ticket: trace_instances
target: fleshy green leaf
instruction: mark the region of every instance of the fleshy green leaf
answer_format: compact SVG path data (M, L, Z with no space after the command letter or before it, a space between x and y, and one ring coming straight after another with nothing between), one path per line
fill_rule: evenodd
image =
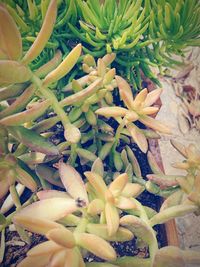
M45 139L45 138L31 130L28 129L21 126L9 126L11 127L7 127L8 131L20 142L27 146L32 150L36 151L49 155L57 155L60 153L59 152L56 146Z

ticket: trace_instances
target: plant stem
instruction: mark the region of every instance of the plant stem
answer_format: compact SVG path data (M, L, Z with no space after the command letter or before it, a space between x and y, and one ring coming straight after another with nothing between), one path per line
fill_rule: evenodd
M64 127L65 128L67 124L71 123L70 122L69 119L67 115L63 109L64 108L60 107L59 103L56 97L52 91L48 88L47 87L43 87L41 79L40 79L35 75L33 74L32 78L32 82L34 83L45 98L51 100L52 105L55 112L60 118L61 121Z
M17 191L15 185L11 185L9 189L12 199L15 205L17 210L19 210L21 208L21 204L19 196Z
M116 148L118 144L120 137L122 131L125 125L125 121L123 120L122 120L118 127L116 131L115 137L115 141L112 148L113 150L113 152Z

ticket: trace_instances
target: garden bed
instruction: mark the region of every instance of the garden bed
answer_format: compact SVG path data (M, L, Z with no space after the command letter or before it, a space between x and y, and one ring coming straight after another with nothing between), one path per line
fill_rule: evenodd
M6 230L6 247L4 259L0 266L3 267L8 267L6 266L14 267L26 257L26 253L33 247L42 242L46 240L44 237L37 234L33 234L29 232L31 243L27 244L21 240L17 232L12 230L10 232L9 227ZM176 228L174 220L167 222L167 223L155 226L159 247L164 247L168 245L178 246L178 240ZM111 242L112 246L114 247L116 251L118 256L137 256L141 258L145 258L149 256L148 247L142 246L137 248L137 239L134 238L133 240L121 243L117 242ZM138 200L144 205L150 207L158 212L162 202L162 198L145 191L139 196ZM142 153L134 143L131 148L132 148L142 169L142 176L144 177L151 172L147 159L146 154ZM160 153L159 148L158 142L154 140L149 141L150 150L156 159L159 166L163 169L162 161ZM102 260L89 253L86 257L86 261L100 261ZM31 193L27 191L23 194L25 199L27 199L27 196ZM11 211L15 210L13 208Z

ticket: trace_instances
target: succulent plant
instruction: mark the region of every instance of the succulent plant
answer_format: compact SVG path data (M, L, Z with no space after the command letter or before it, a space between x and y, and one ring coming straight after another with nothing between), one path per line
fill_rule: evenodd
M199 256L194 252L187 252L186 255L178 249L168 256L172 248L168 247L159 251L155 233L152 227L155 222L155 218L161 217L160 213L153 215L148 214L140 203L134 198L137 186L137 184L129 183L127 174L121 174L107 187L102 178L98 173L100 169L93 166L93 171L84 173L89 181L85 184L77 171L72 167L60 161L59 166L59 172L63 185L67 189L67 193L54 190L46 190L37 192L38 201L22 209L15 214L12 221L17 225L33 232L45 235L48 241L44 242L29 250L27 257L17 266L30 266L33 264L39 264L42 256L42 266L48 264L52 267L59 263L59 266L65 266L66 262L72 266L90 266L84 263L81 247L101 258L117 266L126 266L135 262L136 266L143 263L147 266L158 266L154 264L160 264L160 266L167 266L177 254L181 257L180 261L187 262L199 262ZM139 259L136 257L128 257L118 258L114 249L109 243L109 241L116 241L121 242L133 239L133 234L138 238L142 239L149 247L150 259ZM102 266L100 263L91 263L91 266ZM165 221L169 219L170 215L162 219ZM121 212L131 213L131 215L125 215ZM163 258L159 257L163 254Z
M119 134L125 126L133 139L139 147L143 152L147 152L148 148L147 140L145 136L139 128L132 123L138 120L147 126L157 131L166 133L170 133L169 128L147 115L155 114L159 109L156 107L150 107L159 97L162 91L162 90L158 89L153 91L153 92L148 94L147 89L143 89L133 100L133 95L130 87L126 81L122 78L118 76L115 77L118 86L120 95L127 108L119 107L104 107L97 110L96 113L107 117L113 117L120 123L119 130Z
M173 54L184 55L184 49L189 46L199 46L200 42L199 35L199 8L200 6L199 1L195 1L181 0L175 2L170 0L162 1L153 1L150 10L149 8L150 15L149 32L152 38L160 38L163 42L160 48L160 55L165 59L172 63L171 56Z
M189 1L179 0L176 4L172 1L111 1L51 0L38 0L16 1L11 0L0 3L0 199L3 203L0 210L0 227L1 237L0 262L2 262L5 248L5 228L13 222L22 240L30 244L30 239L26 230L43 235L48 240L31 249L24 260L18 266L70 266L112 267L141 266L153 267L174 265L179 267L189 263L200 263L199 255L192 251L183 251L174 247L159 248L154 227L171 219L189 213L199 214L199 153L192 144L185 147L173 141L173 144L186 160L173 166L187 171L186 176L165 175L159 168L150 152L148 152L149 165L154 173L147 175L148 180L144 179L141 168L130 145L133 140L143 152L147 153L148 147L147 138L160 138L159 133L170 133L169 128L153 118L159 109L154 104L163 90L157 89L149 93L142 82L144 75L159 84L150 67L159 67L178 63L170 58L173 53L183 55L184 48L189 45L199 45L198 28L199 3L194 0L188 12ZM134 236L149 249L149 257L144 259L132 256L119 257L110 242L120 242L131 241ZM159 212L143 205L136 198L145 190L166 198ZM85 262L85 254L88 250L105 262ZM26 188L30 189L29 197L26 201L21 196ZM133 97L134 88L142 89L140 93ZM141 129L140 123L144 124L148 129ZM125 76L131 85L119 76ZM56 131L62 133L57 140ZM194 10L195 17L189 17ZM82 56L82 50L88 54ZM77 44L77 39L84 44ZM15 205L14 211L9 210ZM187 108L192 111L191 105Z
M185 157L185 159L183 162L173 163L172 166L179 169L185 170L188 173L185 175L167 175L165 174L155 166L155 162L150 152L148 156L150 165L153 166L152 169L154 172L154 174L148 174L147 177L149 179L149 183L146 187L152 187L152 184L156 184L158 186L163 189L167 188L170 193L170 189L175 189L175 191L172 191L163 203L161 207L161 212L164 219L165 216L169 216L169 211L170 211L172 218L178 216L178 214L183 214L188 212L189 210L199 216L199 178L200 158L200 154L195 145L191 144L186 147L177 141L171 140L172 145L174 146L179 153Z

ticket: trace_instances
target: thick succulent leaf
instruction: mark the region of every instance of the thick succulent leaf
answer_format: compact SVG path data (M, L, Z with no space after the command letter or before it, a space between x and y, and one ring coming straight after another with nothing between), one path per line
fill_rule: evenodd
M20 262L17 266L18 267L34 267L32 266L42 267L47 266L48 263L50 259L51 255L52 254L48 254L46 255L44 256L46 257L37 256L31 257L27 257Z
M114 196L119 196L123 190L128 181L128 175L126 173L122 173L124 174L121 174L115 178L113 182L110 183L109 188L109 189Z
M141 177L141 170L138 162L136 157L135 156L133 152L129 146L126 146L126 149L129 160L132 166L134 172L137 177Z
M160 212L170 207L175 206L181 204L181 200L182 200L184 192L183 194L182 190L178 190L172 194L167 198L164 201L161 206L160 211Z
M10 115L15 114L20 111L24 109L31 99L34 94L35 90L35 89L34 85L29 85L25 90L12 104L5 109L0 112L0 118L3 118ZM14 92L15 90L15 88L9 87L10 91L12 92L12 88ZM20 86L19 88L22 86L20 85L18 86Z
M100 87L102 83L102 79L101 78L97 78L96 80L83 90L74 94L71 95L63 99L60 103L61 107L62 107L73 104L73 103L77 103L78 101L82 101L90 96L96 92Z
M150 167L154 174L159 174L163 175L164 174L163 172L158 165L155 158L154 157L153 155L149 150L147 154L148 164L149 162Z
M171 143L177 151L181 153L186 159L188 155L187 154L185 146L183 145L179 142L175 140L170 140Z
M154 119L148 116L142 115L144 116L140 116L139 121L142 122L142 123L150 128L151 128L159 132L167 134L171 134L171 132L170 128L161 122Z
M155 250L158 248L156 239L155 234L153 230L149 224L141 219L135 216L131 215L125 215L127 216L123 216L120 220L120 225L121 225L127 228L131 231L133 232L133 234L139 238L140 238L145 242L150 245L153 244Z
M104 209L104 205L105 207L104 201L100 199L94 199L91 201L90 202L88 206L87 213L92 214L90 215L95 215L100 214Z
M132 107L133 101L133 96L132 91L129 85L126 81L127 80L125 80L119 76L117 76L116 74L115 79L117 83L117 85L119 89L120 95L122 99L129 109L133 108Z
M171 219L183 216L190 213L195 212L198 208L198 206L192 205L181 204L179 205L174 206L163 210L157 214L153 217L152 217L150 221L152 226L156 225L157 224L161 224L170 220Z
M182 255L182 251L179 248L170 246L172 247L165 247L158 250L154 259L153 267L172 267L170 266L177 267L186 267L186 264L184 260Z
M7 85L15 83L23 83L30 80L31 78L31 73L27 67L16 61L8 60L1 60L0 63L0 85Z
M95 190L96 194L100 196L100 197L104 199L105 195L105 194L107 191L107 187L103 179L99 174L91 172L85 172L84 174L87 178L89 182Z
M53 58L36 70L35 73L39 78L43 78L44 77L50 72L56 68L60 63L62 59L62 54L60 50L57 50Z
M86 189L83 181L79 173L71 166L62 162L60 162L59 165L59 171L62 182L66 189L69 194L75 199L80 199L84 201L86 205L88 202L88 198Z
M127 229L123 227L119 227L117 231L113 236L109 236L108 231L107 225L105 224L88 224L86 229L88 233L90 233L98 236L108 241L118 241L120 242L129 241L133 239L133 235L132 232Z
M111 236L115 235L119 227L119 214L117 208L112 204L108 202L107 202L105 206L105 212L106 222L108 230L108 235Z
M51 221L55 221L67 215L68 214L72 213L78 209L77 205L75 200L71 199L63 198L52 198L50 199L46 199L35 202L19 211L15 217L26 216L32 217L34 214L35 218L51 220Z
M44 235L49 231L52 229L58 228L63 226L59 224L43 218L38 218L36 219L32 213L32 216L27 216L18 214L14 216L13 221L15 225L22 227L27 230L38 234Z
M78 44L67 56L59 65L59 66L47 75L44 80L43 83L44 86L47 86L52 83L56 81L57 81L63 77L73 68L81 54L82 48L81 44Z
M179 175L167 175L163 174L159 173L161 174L148 174L146 177L151 181L152 181L158 185L162 187L166 187L178 185L178 181L177 180L178 178L183 179L186 177Z
M147 96L148 92L146 88L142 90L136 95L136 96L134 100L134 104L133 105L136 110L137 110L137 108L141 109L140 108L145 100Z
M129 198L122 196L118 196L120 197L116 198L115 202L115 206L120 209L123 210L133 209L137 209L137 207L135 203Z
M76 233L75 236L77 244L82 247L91 252L97 256L105 260L112 261L116 259L116 253L115 251L110 244L103 239L97 236L92 234L82 233Z
M79 142L81 137L81 133L79 129L74 125L70 123L69 123L65 125L64 136L66 140L67 141L73 144L75 144Z
M162 88L158 88L158 89L151 91L153 92L148 93L148 94L144 102L144 107L148 107L154 104L159 98L163 90Z
M43 190L38 192L37 191L37 196L39 199L40 200L52 198L58 198L56 197L63 198L68 198L68 199L72 197L66 192L55 190Z
M144 187L138 184L134 183L127 183L122 192L121 195L125 197L132 197L136 198L143 190L144 192Z
M8 131L20 142L27 146L28 147L32 149L30 150L36 151L49 155L58 155L59 153L57 147L45 139L45 138L31 130L28 129L21 126L11 126L7 127Z
M102 177L104 176L104 168L102 160L99 158L97 158L92 165L91 171L94 172L98 174Z
M34 42L25 55L22 60L23 63L26 64L30 63L32 61L41 53L50 37L52 33L54 25L56 19L57 11L57 5L56 0L51 0L45 17L41 28Z
M56 228L51 230L47 232L46 237L50 240L51 240L57 244L65 248L71 248L75 247L76 243L75 244L75 239L72 232L67 229L63 227L64 228Z
M3 5L0 5L0 48L2 52L8 57L4 59L17 60L21 57L22 53L22 42L20 33L13 19Z
M62 250L63 249L62 246L60 246L54 242L52 241L46 241L42 243L41 243L36 246L32 248L27 252L27 256L35 257L36 256L40 256L40 257L45 255L45 256L49 254L51 254L56 251Z
M56 175L56 170L54 168L47 166L44 164L38 164L36 167L36 172L39 178L42 179L43 179L54 185L58 186L62 188L64 188L63 184L62 183L58 177Z
M26 83L21 83L23 84L13 84L6 87L0 88L0 101L11 99L16 97L22 94L26 87L27 87Z
M51 258L48 265L50 267L58 267L65 266L66 261L68 254L67 256L67 252L66 249L62 249L64 250L60 250L54 253Z
M103 107L95 111L96 114L101 115L107 117L124 117L126 114L128 110L124 108L120 107Z
M116 56L116 54L114 53L110 53L112 54L107 54L102 58L106 66L108 66L115 60Z
M0 212L4 214L5 213L14 206L14 203L10 194L9 194L7 198L4 201L1 207ZM19 196L21 196L25 188L25 186L19 183L16 186L16 190ZM0 185L1 187L1 182Z
M127 128L131 135L134 141L138 146L141 150L142 152L146 153L148 148L148 144L146 138L142 132L138 127L131 123L130 122L127 126Z
M26 110L19 113L14 114L4 118L0 120L0 124L2 124L6 126L16 126L21 125L27 122L33 121L39 117L47 110L51 103L51 101L50 100L46 100L44 101L36 104L31 108Z
M52 259L50 260L49 267L60 267L62 266L79 267L79 256L76 250L74 249L66 249L62 251L59 251L53 255Z

